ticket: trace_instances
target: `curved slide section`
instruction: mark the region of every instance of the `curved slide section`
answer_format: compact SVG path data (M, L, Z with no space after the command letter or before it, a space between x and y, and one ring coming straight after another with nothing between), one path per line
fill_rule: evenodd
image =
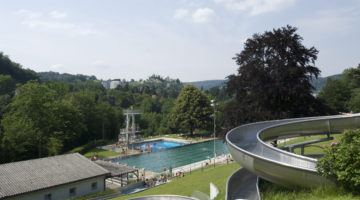
M339 133L346 129L351 129L360 128L360 114L344 115L318 117L300 118L269 121L255 123L243 125L233 129L226 134L226 139L229 151L234 159L246 169L235 172L228 180L226 199L260 199L257 187L257 176L274 183L286 186L292 186L315 187L322 184L335 184L331 181L321 176L317 173L316 166L317 160L278 149L267 144L264 141L302 136L317 135Z

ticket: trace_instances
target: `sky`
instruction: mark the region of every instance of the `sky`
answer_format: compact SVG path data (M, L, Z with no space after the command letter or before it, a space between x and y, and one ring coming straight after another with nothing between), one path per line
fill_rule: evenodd
M297 33L303 37L303 44L309 48L313 46L319 51L316 65L321 71L323 77L340 73L346 68L357 67L360 62L359 46L360 42L360 0L197 0L33 0L0 0L0 50L12 60L36 72L53 71L63 73L94 75L99 79L145 79L153 74L179 79L185 82L218 79L225 79L228 75L236 73L238 67L232 58L243 49L244 42L254 34L290 25L298 28Z

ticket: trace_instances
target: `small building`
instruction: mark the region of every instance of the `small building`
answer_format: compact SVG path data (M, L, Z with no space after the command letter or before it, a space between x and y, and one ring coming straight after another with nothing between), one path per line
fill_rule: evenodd
M129 181L129 174L133 174L136 178L136 180L138 183L140 179L139 174L139 170L134 167L124 166L126 165L117 164L100 160L98 160L94 162L102 167L106 169L111 172L111 177L118 177L120 180L121 187L125 186L123 185L128 185Z
M111 81L110 84L110 89L114 89L118 86L121 85L121 80L119 79L115 79Z
M59 200L78 197L99 192L105 190L105 179L111 175L109 171L105 169L81 155L77 153L50 157L17 162L9 163L0 165L0 199L33 200Z

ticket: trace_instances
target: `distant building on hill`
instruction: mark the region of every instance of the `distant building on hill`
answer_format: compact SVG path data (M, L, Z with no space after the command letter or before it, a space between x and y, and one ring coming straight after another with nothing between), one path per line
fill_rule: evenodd
M50 157L17 162L9 163L0 165L0 199L33 200L59 200L78 197L99 192L105 190L105 179L112 174L107 170L77 153Z
M110 84L110 89L114 89L119 85L121 85L121 80L119 79L115 79L111 81Z
M101 83L105 89L109 89L110 87L110 82L112 81L109 80L107 81L101 81Z

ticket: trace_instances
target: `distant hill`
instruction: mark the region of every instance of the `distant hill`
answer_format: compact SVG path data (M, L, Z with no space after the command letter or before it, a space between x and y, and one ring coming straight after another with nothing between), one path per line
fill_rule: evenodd
M85 82L89 80L97 80L95 76L90 76L79 74L75 75L66 73L62 74L55 72L50 71L48 72L38 72L37 74L39 77L41 82L45 82L49 81L60 82L74 83L79 82Z
M218 87L225 86L226 84L226 80L207 80L203 81L187 82L184 82L185 85L194 85L199 89L204 88L202 89L207 90L213 87ZM318 79L313 79L311 82L311 83L315 88L314 94L317 94L326 83L326 82L328 78L335 79L341 78L341 74L337 74L335 75L334 75L326 77L318 77Z
M325 84L326 84L328 78L334 79L338 79L341 78L342 75L340 74L335 74L337 75L333 75L326 77L320 77L317 79L313 79L311 82L311 83L315 88L314 94L317 95Z
M185 85L193 85L197 87L199 89L207 90L213 87L218 87L225 86L226 80L207 80L203 81L188 82L184 82Z

